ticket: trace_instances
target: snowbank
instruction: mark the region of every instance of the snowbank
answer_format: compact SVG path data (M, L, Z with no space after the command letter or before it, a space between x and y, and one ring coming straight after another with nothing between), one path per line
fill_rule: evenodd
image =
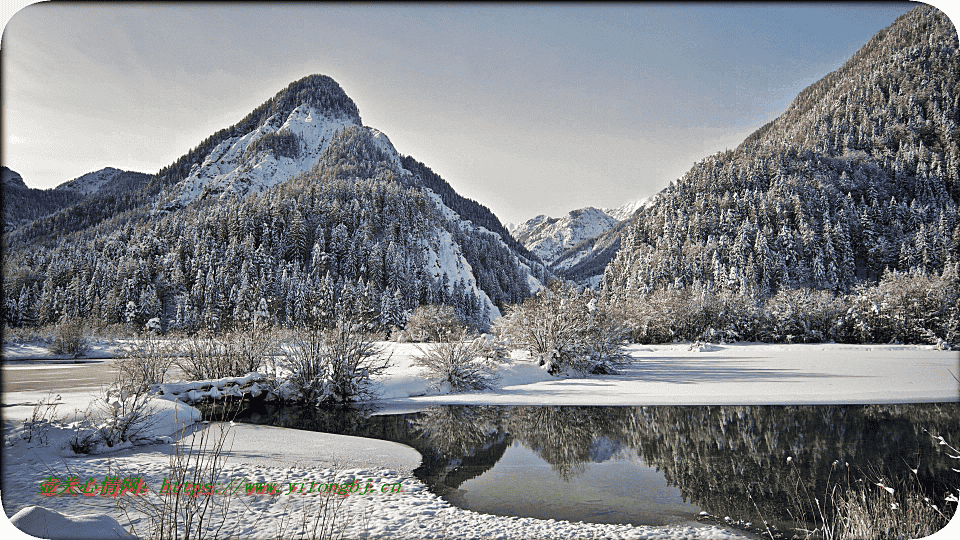
M79 515L66 515L37 506L29 506L21 510L10 518L10 523L22 532L39 538L92 539L117 538L134 538L114 518L104 515L89 514ZM4 530L4 538L11 538L10 534L15 532Z

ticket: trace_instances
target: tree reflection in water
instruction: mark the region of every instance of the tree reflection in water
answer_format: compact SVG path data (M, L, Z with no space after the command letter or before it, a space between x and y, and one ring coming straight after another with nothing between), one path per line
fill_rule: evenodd
M583 474L587 463L593 461L592 452L595 440L606 432L605 415L600 408L588 407L581 408L561 407L518 406L508 409L506 416L506 430L551 466L561 479L567 482Z
M473 406L453 405L428 409L418 414L408 422L436 452L442 455L472 455L476 450L485 448L494 440L500 439L502 434L501 425L502 408L490 406Z
M579 478L591 464L609 458L613 451L634 455L663 474L669 484L678 488L685 500L715 515L758 522L765 520L785 528L792 524L791 512L796 513L798 493L824 494L828 481L857 489L873 489L872 481L882 475L890 482L915 481L930 498L942 501L944 492L960 485L960 476L950 468L954 465L925 430L957 443L960 439L960 404L779 406L676 406L634 407L440 406L416 413L376 416L354 409L318 410L267 405L261 410L248 413L246 421L336 433L374 437L411 445L425 457L415 474L434 490L457 504L456 490L463 482L493 468L514 440L530 449L567 482Z

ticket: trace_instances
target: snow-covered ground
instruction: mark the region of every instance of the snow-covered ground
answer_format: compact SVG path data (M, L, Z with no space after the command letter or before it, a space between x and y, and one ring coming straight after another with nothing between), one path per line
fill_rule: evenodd
M71 355L55 354L48 345L39 340L30 340L32 341L3 342L2 357L4 362L41 359L46 360L65 360L69 361L90 359L114 358L120 355L125 342L121 341L115 342L100 340L88 340L85 346L85 351L82 357L75 358Z
M634 363L622 369L618 375L579 377L552 377L536 365L518 359L501 365L499 372L502 378L500 388L492 392L417 396L426 391L426 384L418 385L419 372L410 359L417 347L408 344L394 345L395 367L383 383L383 398L429 403L559 405L695 405L916 403L960 400L960 388L952 374L960 376L960 357L956 351L940 351L930 346L813 344L801 345L753 344L718 345L685 343L665 345L636 345L629 348Z
M571 405L760 404L871 403L957 401L960 358L956 352L935 350L926 346L876 345L774 345L762 344L702 345L680 344L630 347L636 362L617 375L554 378L516 354L500 365L500 389L481 393L437 395L412 361L418 350L413 344L387 344L394 365L380 381L384 410L413 410L438 403ZM317 516L326 495L289 493L291 484L357 481L374 488L368 494L332 498L341 504L339 523L349 523L348 536L410 538L733 538L742 533L714 526L638 527L490 516L456 508L429 492L411 473L421 459L414 450L392 442L258 426L215 423L196 427L207 431L228 427L227 462L222 481L274 482L282 487L282 495L234 495L218 536L260 537L295 536L304 519ZM35 505L60 513L26 510L16 518L19 525L40 535L78 537L89 531L109 531L113 521L95 516L110 516L127 529L130 522L116 511L113 499L104 496L46 497L38 494L40 482L49 477L103 480L107 476L142 476L150 489L157 490L167 474L172 446L169 441L97 455L77 457L52 438L48 447L21 442L3 447L3 504L7 517ZM5 435L22 422L46 393L12 392L3 394ZM85 407L91 396L88 391L62 392L62 413ZM171 402L167 402L156 433L175 433ZM960 528L957 518L936 538L954 538ZM175 416L181 425L195 414L181 403ZM382 492L377 489L400 482L402 493ZM132 525L143 528L145 519L134 517ZM212 501L223 502L228 498L214 495Z

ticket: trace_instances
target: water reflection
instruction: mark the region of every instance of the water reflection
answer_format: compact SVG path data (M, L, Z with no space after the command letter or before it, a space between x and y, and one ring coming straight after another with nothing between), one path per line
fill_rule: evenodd
M373 416L370 410L297 408L263 404L259 410L248 411L243 421L390 440L415 447L425 458L415 474L434 491L455 504L474 507L481 498L490 501L490 508L475 510L523 514L521 508L532 492L507 487L502 481L533 482L533 465L514 466L514 452L525 451L547 464L559 483L578 487L598 482L600 464L623 461L618 473L623 486L634 485L623 499L649 499L653 507L674 495L660 488L660 496L642 488L659 482L644 471L654 471L687 503L717 515L757 522L766 520L787 529L797 511L798 492L825 493L830 482L865 490L881 475L890 482L915 480L930 497L942 501L944 492L960 482L955 465L924 430L960 442L960 404L836 406L687 406L630 407L440 406L415 413ZM608 489L603 504L622 498ZM647 478L641 485L627 475ZM519 501L505 500L514 491ZM514 467L506 472L495 467ZM624 520L636 524L655 524Z

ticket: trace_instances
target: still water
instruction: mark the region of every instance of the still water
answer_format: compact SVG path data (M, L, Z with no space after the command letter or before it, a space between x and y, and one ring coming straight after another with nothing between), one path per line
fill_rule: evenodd
M888 485L913 484L936 501L960 484L957 460L950 459L933 435L960 442L960 404L777 406L571 407L559 406L438 406L403 414L377 414L376 410L308 408L261 403L245 411L238 421L383 439L407 444L420 452L424 460L414 474L434 492L458 506L484 513L602 523L662 525L693 521L701 510L718 517L777 525L782 531L793 528L803 501L835 489L876 490L878 480Z
M581 464L573 474L561 475L535 452L518 441L514 442L493 467L462 483L457 489L446 491L446 498L458 506L490 514L601 523L623 523L659 525L692 521L700 510L696 505L685 503L679 489L669 485L663 473L648 465L629 450L610 456L595 456L590 462Z

